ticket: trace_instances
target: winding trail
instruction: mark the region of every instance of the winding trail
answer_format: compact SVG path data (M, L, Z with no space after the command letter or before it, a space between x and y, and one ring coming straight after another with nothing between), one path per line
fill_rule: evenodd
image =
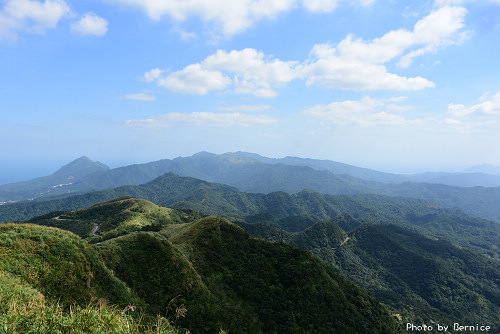
M342 246L349 240L351 239L348 237L339 245Z
M99 227L99 225L97 224L95 224L93 229L92 232L91 232L93 236L94 236L98 235L96 233Z

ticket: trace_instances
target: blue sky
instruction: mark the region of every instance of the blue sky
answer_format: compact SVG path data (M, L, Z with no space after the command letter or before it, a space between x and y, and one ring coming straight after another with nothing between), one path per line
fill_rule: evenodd
M115 166L190 155L203 150L218 153L242 150L273 157L294 156L328 159L386 171L407 172L446 170L452 171L483 163L500 165L500 0L271 0L0 0L0 183L46 174L82 155Z

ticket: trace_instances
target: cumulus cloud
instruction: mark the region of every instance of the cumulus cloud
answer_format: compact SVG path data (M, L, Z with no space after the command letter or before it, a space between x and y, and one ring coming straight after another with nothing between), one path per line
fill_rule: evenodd
M491 97L489 93L484 94L480 99L481 102L477 104L466 106L468 105L450 103L448 107L448 114L454 117L461 118L472 116L484 116L482 117L500 116L500 90L494 95Z
M197 112L187 113L173 112L146 119L136 120L128 120L127 125L136 127L155 128L164 128L173 126L177 124L184 124L196 126L225 127L231 127L235 126L246 127L258 125L265 125L274 123L278 120L265 115L251 115L237 112L229 113Z
M176 92L187 93L199 95L205 95L214 90L222 90L231 84L231 79L224 75L222 72L205 68L200 64L192 64L182 70L172 73L166 77L157 79L159 85L169 90Z
M409 107L402 107L396 104L405 100L405 97L398 97L387 99L376 99L368 97L364 97L360 100L349 100L338 102L333 102L327 105L316 105L302 112L306 115L311 116L322 121L330 122L334 124L341 125L351 124L363 126L386 125L390 125L403 126L410 123L418 123L422 120L408 120L398 114L390 111L407 109Z
M316 45L311 52L310 60L303 66L302 71L303 75L306 79L306 85L316 85L327 88L335 88L355 90L378 90L382 89L397 90L419 90L436 86L430 81L421 77L417 77L407 78L388 72L385 66L374 61L338 54L336 49L327 44Z
M463 30L466 11L463 7L444 6L436 9L427 16L416 22L412 31L402 29L390 31L379 38L364 40L351 34L336 45L328 43L314 45L307 61L283 61L251 48L229 51L219 50L199 63L188 65L183 69L166 75L158 68L144 74L144 80L150 82L155 80L166 89L178 92L203 95L215 90L229 90L237 94L249 94L258 97L276 97L279 88L296 79L304 79L307 85L316 85L327 88L358 90L386 90L409 91L435 87L434 82L422 77L405 77L388 71L386 64L399 58L398 64L402 67L408 67L415 57L431 52L435 52L442 47L462 41L468 35ZM321 2L324 6L328 2Z
M96 15L95 13L89 12L84 15L79 21L75 22L71 25L71 30L76 33L83 35L87 35L102 36L106 34L108 29L108 21Z
M348 4L359 4L366 6L374 2L374 0L267 0L234 0L230 1L220 0L106 0L109 2L141 9L153 20L159 20L166 16L177 22L183 22L191 18L197 18L210 26L211 30L226 36L230 36L244 31L259 21L265 19L272 19L281 13L289 11L296 8L304 8L308 11L313 12L331 12L337 7L338 3L342 1Z
M119 98L123 99L140 101L144 101L148 102L157 100L156 99L156 96L143 93L137 93L135 94L130 94L124 95Z
M4 7L0 12L0 39L16 39L19 32L24 31L43 34L46 30L55 28L60 20L71 13L70 9L64 0L46 0L43 2L28 0L7 0Z
M398 65L402 67L408 67L416 56L435 51L444 46L460 42L465 38L466 33L462 32L464 17L467 11L463 8L446 6L438 9L420 20L414 26L413 32L403 29L390 31L381 37L368 41L349 35L335 46L327 43L315 45L310 54L310 59L303 67L303 73L308 85L316 84L323 87L332 88L368 90L380 89L403 90L418 90L430 87L434 87L434 83L422 77L407 78L388 72L385 64L394 59L400 57Z
M143 77L148 81L157 80L158 85L176 92L204 95L214 90L223 90L231 86L235 94L249 94L259 97L273 97L277 95L275 87L281 86L298 77L298 73L293 69L298 62L285 62L266 56L262 53L250 48L238 51L227 52L223 50L219 50L214 54L208 57L200 63L189 65L183 69L162 77L162 72L156 69L146 73Z
M296 0L277 0L273 1L251 0L234 0L230 1L218 0L109 0L107 1L131 6L142 9L152 20L160 20L163 16L167 16L176 21L181 22L193 17L197 17L206 23L214 24L219 31L225 35L232 35L243 31L252 25L257 21L262 19L275 17L279 13L289 10L296 5Z

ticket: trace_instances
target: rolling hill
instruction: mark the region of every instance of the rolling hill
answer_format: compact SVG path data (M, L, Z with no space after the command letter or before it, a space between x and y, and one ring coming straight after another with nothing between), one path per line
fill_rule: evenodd
M357 220L349 216L344 216L330 222L319 222L300 232L288 232L282 229L265 225L240 223L251 235L276 242L285 242L291 245L312 251L347 279L370 292L391 308L393 312L414 323L433 323L449 324L456 322L489 324L493 331L498 331L500 324L500 266L497 261L491 261L480 255L454 246L445 241L430 239L401 226L389 225L376 225ZM339 225L352 224L354 220L359 226L346 233Z
M218 215L233 220L265 222L272 224L275 220L286 219L291 222L291 217L303 215L313 217L306 225L302 219L296 219L302 228L309 227L316 219L330 220L340 215L348 214L356 218L382 224L393 223L409 226L429 237L447 240L462 247L467 247L493 258L500 258L500 224L483 219L470 216L459 210L441 207L429 201L400 197L393 197L378 195L326 195L311 191L304 191L294 194L279 192L264 194L244 193L228 186L204 181L188 177L182 177L172 174L166 174L145 185L119 187L112 190L101 191L48 201L33 201L0 206L0 220L6 221L21 220L31 216L43 215L53 211L62 211L83 208L122 196L130 196L147 200L162 206L180 209L193 209L205 215ZM53 227L62 222L53 219ZM47 218L53 218L60 213L56 213Z
M73 302L86 303L92 296L122 303L133 303L147 318L157 315L172 316L181 312L183 316L175 317L176 324L188 329L193 333L218 333L221 328L234 333L362 333L401 333L401 328L377 300L347 281L309 252L283 244L277 244L251 238L243 229L223 218L211 216L199 219L194 213L158 207L152 203L127 197L122 197L90 208L71 212L62 212L52 219L38 219L41 225L53 220L66 223L69 228L87 236L91 244L71 234L51 227L43 227L30 224L1 224L0 272L8 277L18 275L27 291L39 291L52 301L62 297L71 306ZM95 224L100 225L95 235L89 235L88 230Z

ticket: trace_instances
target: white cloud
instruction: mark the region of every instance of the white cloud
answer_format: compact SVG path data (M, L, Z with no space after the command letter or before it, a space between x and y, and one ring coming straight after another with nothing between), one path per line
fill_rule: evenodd
M464 25L463 21L467 10L460 7L443 7L436 10L416 23L412 31L401 29L391 31L380 37L367 42L350 34L335 47L329 44L323 44L315 45L311 52L310 59L303 67L303 72L308 85L316 84L328 88L333 88L367 90L381 89L402 90L418 90L430 87L434 87L434 83L422 77L407 78L388 72L384 64L396 58L401 57L398 65L402 67L408 67L414 58L425 53L433 52L444 46L460 42L464 37L464 33L460 31Z
M231 79L224 75L222 72L203 68L200 64L192 64L182 70L172 73L166 77L157 79L159 85L169 90L176 92L200 95L206 95L212 90L222 90L231 84Z
M328 43L315 45L312 49L308 60L304 62L279 60L251 48L229 51L219 50L199 63L188 65L184 69L162 76L162 71L155 69L145 74L144 79L149 82L157 80L158 84L172 91L203 95L215 90L224 90L228 89L237 94L249 94L258 97L275 97L278 93L277 89L296 79L305 79L307 85L316 85L327 88L358 90L386 90L409 91L435 87L433 82L420 76L406 77L387 71L386 64L399 57L399 66L408 67L415 57L431 52L448 45L458 43L467 35L462 29L466 12L465 8L444 6L435 10L427 16L416 22L412 31L402 29L390 31L381 37L366 41L353 35L349 35L335 46ZM328 1L320 3L326 6Z
M302 7L311 12L330 12L334 10L341 1L351 4L366 6L374 2L376 0L234 0L230 1L224 0L106 0L109 2L141 9L153 20L159 20L166 16L177 22L183 22L194 17L199 19L208 25L210 30L216 34L221 34L226 36L230 36L244 31L259 21L265 19L272 19L278 15L296 8Z
M226 35L232 35L243 31L258 21L262 19L275 17L279 13L289 10L296 5L297 0L275 0L271 1L255 0L234 0L230 1L222 0L107 0L110 2L132 6L142 9L152 20L159 20L164 16L168 16L172 19L179 22L185 21L192 17L196 17L207 23L214 24L217 30Z
M327 105L316 105L304 111L305 115L311 116L320 120L330 122L339 125L351 124L363 126L386 125L390 125L403 126L410 123L417 123L423 121L418 119L412 120L408 120L396 113L388 111L409 109L406 107L397 106L397 103L405 100L405 97L399 97L387 99L375 99L368 97L364 97L360 100L349 100L338 102L333 102Z
M152 82L156 80L161 77L161 76L164 71L159 69L160 68L155 68L150 71L145 73L143 76L143 80L146 82Z
M355 90L378 90L382 89L399 90L419 90L435 86L433 82L421 77L406 78L392 73L387 72L386 67L374 61L368 61L365 59L360 59L337 54L336 49L327 44L323 44L314 46L309 62L304 65L302 69L303 75L306 79L307 86L315 84L327 88L335 88Z
M79 21L75 22L71 25L71 30L76 33L83 35L89 35L102 36L106 34L108 29L108 21L96 15L95 13L89 12L84 15Z
M314 12L330 12L334 10L337 6L339 1L337 0L303 0L303 4L305 8L309 11Z
M230 113L197 112L187 113L173 112L146 119L138 120L128 120L127 123L130 126L152 128L164 128L173 126L177 124L184 124L198 126L225 127L230 127L237 126L246 127L258 125L265 125L274 123L278 120L265 115L250 115L238 112Z
M249 94L259 97L274 97L278 94L277 89L295 79L305 79L307 85L317 85L321 87L360 90L388 90L409 91L435 87L434 83L422 77L406 77L388 72L385 64L400 56L399 65L405 67L409 66L414 58L429 52L433 52L444 46L457 43L463 38L464 34L461 30L464 25L463 21L466 12L465 8L445 6L437 9L416 23L412 32L402 29L390 31L381 37L368 41L349 35L335 46L327 43L315 45L311 51L309 59L302 63L295 61L284 61L267 56L253 48L229 51L219 50L199 63L190 65L181 70L161 78L162 72L158 69L152 70L144 75L145 80L150 82L156 80L162 86L172 91L203 95L211 91L232 88L232 92L238 94Z
M208 57L200 63L189 65L183 69L169 74L165 77L161 77L162 72L156 69L146 73L143 77L148 81L156 80L160 86L173 91L200 95L204 95L214 90L222 90L232 86L235 94L249 94L259 97L275 97L277 93L274 88L285 84L299 76L294 68L297 62L285 62L266 56L261 52L249 48L239 51L228 52L220 50Z
M451 6L459 6L463 4L464 0L435 0L434 2L434 6L438 7Z
M496 94L491 97L490 98L489 93L484 94L480 99L483 102L473 105L467 106L463 104L458 104L450 103L448 107L448 113L454 117L462 118L470 116L481 116L485 117L492 116L500 116L500 90Z
M414 45L423 45L421 48L411 51L402 57L398 65L402 67L408 67L414 58L429 52L434 52L440 48L445 46L459 43L470 36L470 32L459 32L464 26L464 18L467 11L462 7L450 7L446 6L437 10L415 24L412 40Z
M71 13L70 9L64 0L47 0L43 2L28 0L7 0L4 7L0 12L0 39L4 38L9 39L16 39L19 32L26 31L36 33L44 33L47 29L51 29L55 28L60 20Z
M147 101L147 102L156 100L156 96L143 93L138 93L134 94L130 94L124 95L119 98L123 99L132 100L143 101Z
M224 111L261 111L271 109L270 105L264 104L266 105L233 105L221 106L217 108L217 110Z

